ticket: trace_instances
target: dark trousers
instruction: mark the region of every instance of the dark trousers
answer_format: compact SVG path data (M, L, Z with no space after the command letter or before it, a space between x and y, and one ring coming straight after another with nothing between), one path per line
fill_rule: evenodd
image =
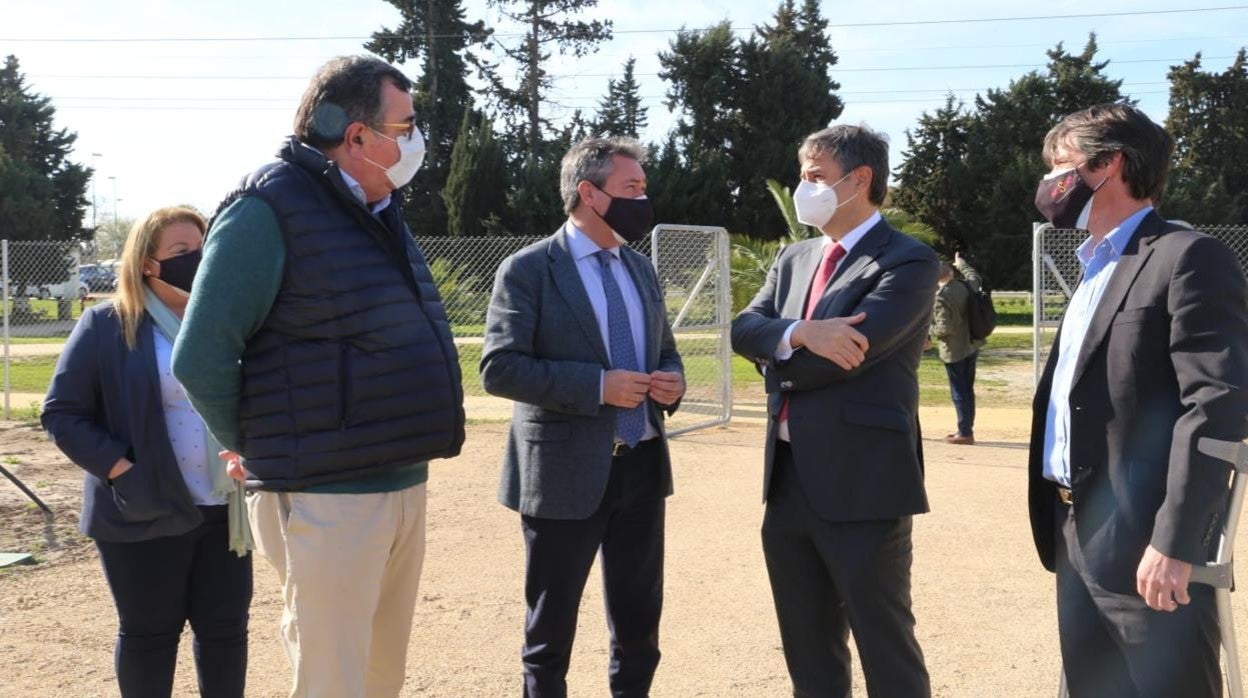
M762 541L786 660L795 696L827 698L851 696L851 670L848 637L852 629L870 696L917 698L930 697L930 682L914 632L915 621L911 610L910 571L912 561L911 516L890 520L834 523L821 519L810 506L796 472L788 443L778 442L762 532Z
M1082 551L1076 537L1075 521L1070 507L1057 501L1057 607L1062 661L1071 698L1123 698L1150 697L1217 698L1222 696L1219 660L1219 634L1213 588L1202 585L1189 585L1190 604L1171 612L1154 611L1136 594L1117 594L1104 589L1089 576Z
M248 611L252 593L252 556L239 557L228 549L227 506L199 507L206 520L200 527L182 535L128 543L96 541L107 582L114 598L120 623L115 650L115 667L122 698L168 698L172 692L178 644L183 627L188 620L194 633L194 651L200 696L216 698L238 698L243 696L246 676Z
M978 351L959 361L945 364L953 402L957 416L957 426L958 434L964 436L972 436L975 414L975 403L974 386Z
M560 520L522 516L522 527L526 544L526 632L522 654L525 676L524 695L533 698L564 698L567 694L566 678L576 629L579 604L595 556L600 550L607 620L611 636L609 672L610 694L619 697L647 696L659 659L659 626L662 607L665 503L661 474L661 442L653 438L626 455L613 458L608 486L598 510L587 520Z

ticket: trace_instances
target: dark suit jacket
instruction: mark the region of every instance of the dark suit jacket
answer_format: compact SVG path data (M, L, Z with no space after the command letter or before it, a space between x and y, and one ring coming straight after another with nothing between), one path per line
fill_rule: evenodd
M617 408L599 404L601 374L612 366L589 299L562 230L510 256L498 269L486 321L485 338L480 370L486 392L516 401L503 463L499 499L504 505L525 515L556 519L586 519L596 511L605 493L611 466ZM645 256L623 245L621 255L642 300L646 318L645 371L683 371L655 271ZM677 405L664 407L650 402L650 410L663 441L662 462L665 493L672 493L671 468L663 428L663 414L674 412Z
M839 264L813 315L818 320L866 312L866 319L856 328L866 336L870 345L864 363L849 372L803 348L786 361L777 362L773 355L788 326L799 318L821 255L821 239L805 240L782 249L762 289L732 323L733 350L764 366L770 418L766 442L764 492L768 491L782 400L788 395L791 446L799 478L815 511L827 521L858 521L894 518L927 511L918 417L918 366L929 327L938 275L938 260L933 250L881 222L868 231Z
M88 536L105 541L130 542L181 534L202 524L202 518L184 482L166 431L153 336L153 321L145 312L137 331L137 347L129 349L111 303L102 303L86 310L74 328L58 360L43 407L41 423L54 442L74 463L86 470L80 529ZM106 475L122 455L136 465L110 484Z
M1228 493L1228 464L1197 452L1199 437L1238 441L1245 436L1248 413L1248 295L1243 274L1229 250L1218 239L1170 224L1153 211L1143 219L1119 260L1091 322L1077 358L1070 398L1071 412L1070 456L1075 521L1082 552L1098 585L1119 593L1134 593L1137 565L1149 543L1167 556L1197 564L1206 562L1210 547L1216 543ZM1030 455L1029 505L1034 541L1045 568L1055 568L1055 484L1042 476L1047 407L1060 344L1056 340L1035 395Z

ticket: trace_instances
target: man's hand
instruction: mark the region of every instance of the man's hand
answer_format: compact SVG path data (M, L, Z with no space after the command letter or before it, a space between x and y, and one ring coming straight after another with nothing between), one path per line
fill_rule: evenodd
M603 380L603 403L610 405L630 409L637 406L646 398L653 379L648 374L620 369L613 369L605 372Z
M116 462L107 475L107 479L110 481L114 480L124 474L132 468L134 467L134 463L124 457L120 457Z
M1150 545L1146 550L1137 570L1137 591L1149 607L1155 610L1171 612L1177 609L1179 604L1186 605L1190 602L1188 586L1192 569L1191 564L1164 555Z
M228 450L221 450L218 455L226 464L226 470L229 477L241 482L246 480L246 474L242 464L242 456L236 453Z
M655 371L650 374L651 381L648 396L660 405L669 405L673 404L682 397L685 391L685 385L683 374L676 372Z
M790 342L794 349L804 346L814 353L834 363L845 370L852 370L863 362L868 346L867 338L853 327L866 319L866 314L861 312L848 317L803 321L792 332Z

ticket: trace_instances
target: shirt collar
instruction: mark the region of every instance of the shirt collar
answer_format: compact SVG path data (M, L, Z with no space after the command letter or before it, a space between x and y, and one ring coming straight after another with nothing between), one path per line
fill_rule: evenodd
M564 229L570 253L576 261L595 254L603 249L573 223L569 220L566 224ZM611 248L606 248L615 258L620 258L620 250L618 245Z
M357 180L340 167L338 170L344 182L353 195L363 204L369 207L374 215L385 209L391 203L391 195L387 194L385 197L374 204L369 206L366 195L362 187ZM324 157L324 155L319 149L302 142L299 144L316 152Z
M847 255L852 249L867 233L870 230L882 220L882 216L878 209L863 222L843 236L839 242ZM826 235L822 235L821 248L826 247L834 242L831 238Z
M1121 256L1127 244L1134 234L1140 223L1147 214L1153 210L1152 205L1146 205L1138 211L1122 221L1117 227L1110 231L1100 243L1094 243L1093 238L1089 237L1083 241L1077 249L1077 255L1080 261L1085 267L1091 262L1097 247L1105 243L1109 244L1111 258L1115 259Z

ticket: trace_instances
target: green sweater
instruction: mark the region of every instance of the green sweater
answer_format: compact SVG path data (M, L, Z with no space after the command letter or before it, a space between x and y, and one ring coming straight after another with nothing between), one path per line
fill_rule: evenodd
M955 263L955 267L965 280L954 279L938 289L936 297L930 334L937 348L940 359L945 363L955 363L968 357L984 345L984 340L971 340L967 317L970 294L979 290L982 283L980 275L964 259Z
M274 212L262 199L244 196L221 212L204 246L203 257L173 354L173 371L213 436L227 449L240 451L239 406L242 378L240 362L249 339L261 328L280 290L286 253L282 232ZM355 494L398 491L427 481L428 463L420 462L359 479L310 487L305 492Z

